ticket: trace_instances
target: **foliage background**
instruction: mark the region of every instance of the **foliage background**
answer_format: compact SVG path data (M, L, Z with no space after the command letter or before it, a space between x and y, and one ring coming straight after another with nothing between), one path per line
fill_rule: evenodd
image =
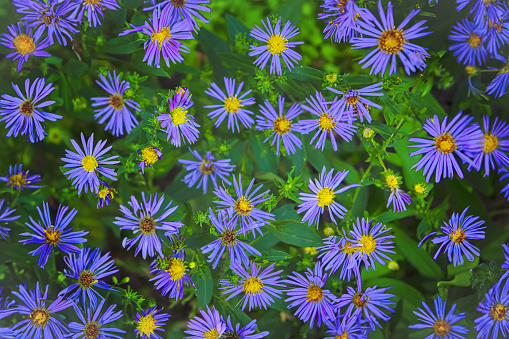
M320 1L252 1L212 0L209 24L204 24L196 39L187 44L191 50L182 64L152 69L141 62L143 52L135 34L117 38L126 21L140 24L149 13L141 11L142 0L123 0L121 11L107 12L102 26L79 32L70 47L51 46L52 57L34 62L18 74L8 59L0 61L0 93L13 93L11 83L20 84L26 79L44 76L58 88L50 96L57 102L47 110L65 117L47 125L48 137L37 144L27 143L23 137L5 138L6 130L0 129L0 172L6 176L10 164L21 163L33 173L41 174L43 188L36 191L25 191L18 197L5 186L0 187L1 197L13 202L22 217L11 225L11 236L0 244L0 283L8 290L25 283L34 288L36 280L49 284L53 295L69 284L59 272L64 269L62 255L52 255L46 269L37 268L37 258L26 255L33 248L18 243L29 215L37 216L36 207L48 200L54 212L60 203L79 209L73 224L74 229L90 231L87 245L111 252L121 272L115 275L119 292L107 294L108 302L124 306L125 316L118 325L131 336L136 305L146 306L156 303L172 314L165 334L167 338L182 338L187 320L207 304L214 304L224 316L230 315L244 325L251 319L258 319L258 329L271 331L270 338L318 338L324 336L324 329L312 329L294 317L284 302L278 301L267 311L242 312L235 306L237 298L225 303L217 284L227 264L211 271L199 248L214 239L207 224L199 225L193 219L195 213L212 207L213 193L186 187L181 181L185 173L176 160L190 157L187 145L178 149L167 143L165 135L159 135L164 157L144 176L127 161L115 186L119 195L107 208L97 210L94 196L83 194L79 197L59 169L66 148L72 149L69 139L94 132L96 140L107 138L112 150L126 159L148 142L149 117L167 91L181 85L189 87L194 99L194 115L201 128L200 140L192 147L202 154L211 149L218 158L230 158L245 179L253 177L278 197L277 179L286 182L288 172L295 166L295 175L315 178L323 166L350 170L347 183L362 183L363 187L345 194L342 201L350 212L338 226L327 224L337 230L350 226L352 220L367 213L392 227L396 236L396 256L400 269L394 272L383 266L362 275L365 285L394 286L392 292L398 296L398 306L390 322L373 334L372 338L404 338L411 335L406 328L417 320L411 311L438 294L458 303L458 309L468 314L464 324L471 329L477 304L500 273L501 245L509 239L508 204L499 193L501 186L496 175L484 179L480 173L467 173L465 179L444 180L433 188L425 206L417 206L415 198L408 212L394 213L385 209L388 193L377 187L382 179L382 168L373 154L382 151L359 137L348 143L340 142L340 151L334 152L329 144L324 152L315 151L309 144L310 136L303 136L303 149L293 156L277 157L264 141L263 133L252 130L233 135L224 125L216 129L202 107L212 101L203 92L212 80L221 85L224 75L244 80L248 88L258 89L260 82L239 33L245 33L267 15L278 14L301 29L297 39L306 42L297 49L304 56L301 64L282 83L274 82L271 92L284 94L289 100L301 102L323 88L323 76L330 72L349 75L338 82L340 89L347 85L362 86L379 81L357 64L364 52L350 49L350 44L336 44L322 38L323 22L317 20ZM447 49L449 29L467 13L456 13L453 1L444 1L430 8L426 1L394 1L397 18L401 18L418 5L424 10L417 18L427 20L433 34L418 41L434 52L424 73L408 77L399 72L401 86L393 78L384 80L392 83L381 101L384 110L373 112L378 144L391 137L384 156L384 164L402 174L407 190L424 178L409 168L417 161L408 157L408 134L419 134L424 119L436 113L441 117L465 108L480 122L483 113L508 119L506 99L490 100L468 95L467 73L449 52L437 54ZM153 290L148 267L150 262L125 251L120 244L124 236L112 222L119 215L118 206L126 203L132 194L139 198L142 191L163 193L179 205L179 217L186 225L187 260L197 262L192 278L198 289L187 288L183 302L172 301ZM283 198L274 209L278 221L264 228L264 236L251 242L263 255L257 262L276 261L286 274L313 266L317 258L302 248L320 246L324 225L317 231L302 224L291 199ZM105 95L95 83L99 72L107 69L149 76L134 95L145 98L139 126L127 137L115 138L95 122L89 97ZM434 262L429 250L416 247L421 237L436 228L454 212L460 212L468 205L471 212L486 221L486 239L476 242L482 253L479 260L453 269L442 255ZM3 31L18 18L9 0L0 0L0 15ZM333 275L326 286L338 297L346 287ZM485 86L494 74L483 73L477 86ZM128 286L144 298L122 296ZM256 90L256 99L259 104L269 94ZM376 11L376 1L364 1L369 10ZM395 127L402 118L404 122L398 132Z

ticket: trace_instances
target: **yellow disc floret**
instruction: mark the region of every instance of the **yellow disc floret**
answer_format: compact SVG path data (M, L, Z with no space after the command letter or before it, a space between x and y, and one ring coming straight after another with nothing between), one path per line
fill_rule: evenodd
M138 322L137 328L139 332L142 336L145 335L149 338L150 338L152 334L156 334L153 331L159 327L155 322L151 313L148 315L144 316L139 319Z
M275 119L273 123L274 129L278 134L283 135L287 134L292 126L291 123L293 121L287 119L283 117L277 117L279 118Z
M169 268L166 270L170 275L171 280L176 281L174 280L179 280L185 275L187 268L186 263L181 259L172 257L170 260Z
M406 41L404 36L401 30L391 29L393 30L388 30L382 33L381 37L379 39L378 43L381 50L387 54L399 54L400 51L403 50L403 46Z
M241 103L242 100L238 99L236 95L232 96L231 96L225 99L225 101L224 105L226 110L231 113L237 113L241 107L245 107Z
M172 35L172 33L170 31L169 27L163 27L160 31L152 33L151 36L152 43L153 42L157 40L157 41L159 45L158 48L161 49L164 42L165 41L169 41Z
M306 302L312 301L312 302L316 303L320 302L323 298L323 292L321 288L315 285L311 284L308 288L306 296L307 298Z
M495 136L491 134L485 134L484 137L484 153L490 153L494 151L498 146L498 138Z
M169 113L172 121L173 125L177 126L184 123L188 121L187 117L187 113L188 111L179 106L177 106Z
M94 156L90 155L86 155L82 160L82 164L83 168L86 172L94 172L97 167L98 167L98 163Z
M263 283L260 278L253 277L249 277L251 278L245 279L243 289L246 293L252 296L255 296L259 294L263 291L264 287Z
M439 152L443 154L450 154L457 148L455 140L450 134L446 133L434 138L435 141L434 144Z
M34 42L33 38L30 37L25 34L20 34L14 38L13 43L13 44L18 52L20 54L24 56L27 54L31 53L36 49L36 45Z
M361 245L358 249L359 249L359 251L363 252L369 255L376 249L376 241L372 236L368 235L362 235L359 241L360 246Z
M270 37L267 44L268 46L268 51L273 55L275 54L280 55L282 54L284 50L288 48L287 45L288 41L284 37L279 34L278 35L274 35Z
M335 196L334 192L328 187L324 186L317 194L318 199L318 203L317 203L319 207L329 206L333 201Z

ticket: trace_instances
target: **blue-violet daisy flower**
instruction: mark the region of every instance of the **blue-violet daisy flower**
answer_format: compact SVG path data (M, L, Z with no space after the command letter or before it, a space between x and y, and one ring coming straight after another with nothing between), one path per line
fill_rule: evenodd
M259 333L255 333L257 327L256 320L253 320L241 329L241 326L238 322L234 328L231 322L229 315L226 322L226 329L224 335L220 338L251 339L260 339L265 337L269 335L269 331L264 331Z
M124 338L115 333L127 333L123 330L105 325L107 325L123 317L122 309L116 312L114 310L117 305L111 305L101 314L104 305L107 300L102 300L96 308L87 307L84 312L74 305L74 308L79 318L80 322L73 322L69 323L68 327L71 333L70 338L75 339L87 338L108 339L122 339Z
M163 10L168 11L169 15L168 16L170 24L181 20L187 20L195 29L199 29L197 19L208 24L208 20L198 11L210 12L210 8L209 8L203 4L210 4L210 0L162 0L158 5L156 0L145 0L145 3L150 4L149 7L144 8L145 11L159 7Z
M488 55L487 49L485 45L486 39L486 28L484 24L474 23L465 18L454 26L453 25L453 30L449 36L449 40L457 42L450 46L449 48L458 59L458 62L468 66L476 66L484 64Z
M138 165L141 169L143 174L144 174L144 169L148 167L152 168L152 165L156 162L162 158L163 154L158 147L148 146L146 147L137 151L139 161Z
M384 94L379 92L383 87L383 83L381 82L357 90L349 89L348 92L343 92L339 90L329 87L326 88L334 93L342 95L342 96L335 104L339 110L343 112L353 110L358 115L360 122L363 122L365 118L369 124L372 120L369 110L373 107L380 109L383 107L364 97L373 97L383 96Z
M324 323L330 329L326 333L330 335L324 338L325 339L369 339L367 329L354 317L349 317L345 316L341 317L338 315L334 322L330 320L325 320Z
M343 280L347 278L349 282L353 271L356 277L360 276L358 260L358 257L353 255L360 248L354 243L348 241L346 237L338 237L333 235L323 240L324 245L316 248L320 253L318 257L322 263L322 267L332 275L341 268L339 280Z
M190 336L184 338L187 339L219 338L226 332L226 324L214 306L210 309L207 305L206 310L200 310L201 316L202 317L196 316L192 319L190 319L187 325L189 329L184 332Z
M477 311L483 314L475 320L475 325L474 329L478 332L477 338L494 339L505 337L509 334L509 283L506 282L504 285L496 284L485 294L485 300L479 303Z
M136 327L134 330L137 338L139 337L142 339L162 339L164 338L154 331L164 331L164 327L170 316L168 313L160 313L162 309L157 310L156 307L152 307L143 312L138 312L135 317Z
M105 182L101 180L98 190L92 195L94 195L98 198L97 207L95 208L101 208L105 206L103 205L109 206L109 201L113 199L115 194L117 193L115 189L114 189Z
M161 290L161 294L170 298L182 299L184 294L184 285L188 286L191 285L195 288L195 285L187 273L188 269L188 263L185 261L184 252L179 252L179 254L163 258L159 257L152 262L150 267L151 269L150 273L156 276L149 281L155 281L154 286L156 290Z
M509 169L505 168L500 168L498 173L501 174L500 180L501 182L507 179L509 179ZM504 196L509 202L509 183L508 183L502 188L501 193L502 194L504 194Z
M71 17L75 18L81 24L85 16L90 27L96 27L101 25L101 20L104 19L104 14L105 10L115 11L121 8L116 0L86 0L81 2L79 6L75 8L75 9L71 15Z
M3 209L5 200L1 198L0 203L0 223L5 223L5 222L17 220L21 216L19 215L11 215L17 210L15 209L10 209L7 203L4 210L4 207ZM4 239L8 236L9 228L0 226L0 237Z
M37 174L30 175L30 170L24 171L22 170L23 164L16 164L14 166L10 165L9 168L9 174L5 177L0 177L0 182L7 182L7 186L11 187L16 190L35 189L40 188L43 186L34 185L34 183L41 181L41 175Z

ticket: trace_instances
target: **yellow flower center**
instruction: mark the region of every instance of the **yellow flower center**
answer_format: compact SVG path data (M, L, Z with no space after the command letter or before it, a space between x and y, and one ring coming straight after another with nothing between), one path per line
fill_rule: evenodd
M443 134L433 139L435 140L434 144L439 152L443 154L451 154L457 147L454 139L451 135L447 133L448 134Z
M172 34L170 31L169 27L163 27L160 31L152 33L151 36L151 40L153 41L157 40L159 44L158 48L161 49L164 41L169 41L170 37L171 39Z
M364 138L368 139L373 137L375 133L373 129L369 128L364 128L362 133Z
M484 137L485 138L484 143L484 153L490 153L494 151L498 146L498 139L497 137L492 135L493 134L485 134Z
M27 117L31 117L33 116L34 108L34 104L29 100L27 100L22 103L20 107L20 112L23 116Z
M142 218L139 224L139 227L141 231L144 235L149 235L155 232L156 227L153 219L149 217L145 217L143 218Z
M153 333L155 335L154 330L159 327L155 322L153 318L152 314L150 314L140 318L138 322L137 328L142 336L146 335L149 339Z
M250 201L251 200L248 200L243 196L235 202L234 207L237 212L238 213L242 215L248 215L252 210L253 206Z
M288 133L289 132L292 125L291 124L292 121L287 119L283 117L278 117L278 118L274 120L273 124L274 126L274 130L279 134L284 135Z
M365 306L368 302L369 298L369 296L366 296L366 298L364 300L362 299L363 293L358 293L354 296L353 303L353 304L359 308L361 308Z
M98 282L98 280L94 280L93 278L93 274L88 271L89 270L85 270L81 272L79 276L79 285L83 288L88 288Z
M170 113L171 118L172 122L175 126L177 126L184 123L188 121L187 117L186 116L188 111L186 110L185 110L179 106L175 107Z
M50 319L50 315L48 311L45 309L38 308L38 309L33 310L31 314L29 315L29 319L31 319L31 324L37 328L44 327L48 323Z
M386 183L389 188L393 189L397 189L398 187L398 180L396 176L392 175L387 175L386 178Z
M508 308L505 306L499 303L498 303L493 306L492 306L490 310L490 314L495 321L502 321L506 319L507 313Z
M417 194L423 194L425 191L425 186L423 184L419 183L414 185L414 189Z
M351 255L356 252L359 248L360 247L355 246L351 246L354 244L348 241L345 241L344 248L343 247L343 252L349 255Z
M312 301L312 302L316 303L320 302L323 298L323 291L318 286L314 285L310 285L308 288L308 290L306 295L307 299L306 302Z
M100 332L99 326L97 322L90 322L86 324L85 329L85 338L88 339L98 339L101 331Z
M433 328L435 334L442 338L446 336L449 332L451 327L448 322L447 322L443 320L438 320L434 323Z
M203 338L206 339L215 339L219 338L219 334L216 328L213 328L211 329L205 333Z
M98 165L98 163L93 155L86 155L82 160L82 164L83 168L86 172L94 172Z
M200 172L206 175L209 175L213 173L214 171L214 169L213 162L205 160L200 164Z
M231 246L237 243L237 240L236 233L228 229L224 231L223 232L221 236L221 241L223 245L227 246Z
M176 280L180 280L185 274L187 269L186 263L181 259L172 257L170 260L170 265L168 269L166 271L171 275L170 279L174 281Z
M403 50L403 46L406 41L404 36L401 30L392 29L387 31L383 32L378 42L379 44L379 48L387 54L399 54L400 51Z
M157 151L152 147L147 147L142 150L142 158L146 166L150 166L159 160L159 157Z
M118 110L116 111L123 109L123 107L124 105L122 96L119 94L115 94L109 97L109 105L115 109L113 110Z
M241 104L241 102L242 100L237 99L237 96L235 95L233 96L231 96L225 99L225 101L224 105L226 110L231 113L237 113L240 108L245 106Z
M14 174L9 177L9 186L18 186L19 188L20 189L26 187L26 185L30 183L30 181L27 182L26 179L26 174L23 174L23 172L19 172L21 173Z
M337 81L337 77L338 77L336 73L332 73L327 75L326 76L326 81L330 83L335 83Z
M101 0L84 0L84 3L92 6L92 9L95 5L99 5L101 2Z
M369 255L376 249L376 241L372 236L368 235L362 235L359 244L363 246L358 247L359 250Z
M345 100L349 105L353 106L357 104L359 97L358 95L348 95L350 96L345 96Z
M336 339L349 339L349 336L347 332L345 331L346 332L342 332L344 333L340 335L336 335L335 338Z
M23 55L24 56L27 54L31 53L36 49L36 45L34 42L33 38L30 37L25 34L20 34L14 38L13 43L19 54Z
M111 197L112 200L114 196L114 195L112 190L109 188L104 188L98 192L98 195L99 199L105 199L109 194Z
M50 227L46 228L44 236L45 236L45 242L51 245L55 245L61 241L61 232L55 229L55 228L52 224Z
M457 230L452 232L449 234L450 238L453 242L457 244L461 244L463 241L465 237L465 233L460 229L458 228Z
M318 120L319 124L319 128L323 131L332 129L336 126L336 122L333 122L333 118L329 116L328 112L323 114L321 114Z
M479 47L482 43L482 39L478 34L474 33L472 33L469 38L468 41L470 47L475 48Z
M263 291L264 287L264 286L262 282L259 278L251 277L247 279L245 279L243 289L246 293L246 294L250 294L251 296L255 296L259 294Z
M328 206L332 203L335 196L334 192L329 188L329 187L325 186L317 193L318 201L318 206L321 207Z
M288 40L287 40L279 34L278 35L274 35L269 38L268 43L268 50L272 55L277 54L277 55L281 55L284 50L287 49L287 44Z

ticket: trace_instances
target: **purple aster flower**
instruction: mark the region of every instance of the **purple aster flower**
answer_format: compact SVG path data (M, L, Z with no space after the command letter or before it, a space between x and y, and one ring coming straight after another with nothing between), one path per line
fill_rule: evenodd
M341 183L346 177L349 172L347 169L334 175L334 168L327 172L325 166L324 166L318 180L314 178L314 182L310 177L308 187L313 193L313 194L301 192L299 198L302 202L299 206L297 213L307 212L303 215L302 223L308 222L308 226L314 225L318 228L321 214L323 214L327 206L331 220L336 224L335 216L342 219L348 210L334 200L337 194L342 193L351 188L361 186L357 184L347 186L336 190Z
M76 5L70 0L48 0L50 1L36 0L29 1L23 0L13 0L13 5L17 7L17 12L22 15L21 21L30 27L37 28L36 33L43 34L47 30L47 35L51 43L55 38L59 45L67 46L67 39L72 40L72 35L80 32L75 28L78 23L69 12L73 11Z
M162 158L163 154L160 150L159 148L150 146L148 146L143 149L138 149L137 153L139 161L138 165L141 169L143 174L144 174L144 169L148 167L152 168L152 165L156 162Z
M322 320L333 319L335 315L333 303L336 298L329 290L323 289L328 276L324 271L320 263L315 263L314 271L308 268L304 276L294 270L293 275L288 276L288 280L282 281L292 285L286 292L288 297L284 302L291 302L287 309L299 306L295 314L299 319L305 322L310 321L310 328L313 328L315 322L320 328Z
M29 252L32 256L39 255L38 265L43 268L47 262L50 254L56 247L66 254L81 251L76 245L87 241L84 237L90 232L82 231L78 231L72 232L72 227L67 228L77 214L77 210L73 209L66 215L69 207L60 205L58 208L55 222L52 222L48 203L43 202L43 211L37 206L38 211L41 223L37 222L30 216L30 223L25 223L34 233L25 232L20 234L20 236L25 236L30 238L18 241L25 245L33 243L42 245L35 250Z
M470 261L474 261L475 257L480 255L480 250L467 240L479 240L485 238L485 230L486 226L481 226L485 223L482 219L478 221L479 217L471 215L466 216L469 206L461 214L453 212L452 216L448 222L444 221L444 225L440 228L443 234L435 237L430 241L434 244L441 244L434 257L435 260L443 250L447 253L449 262L453 263L453 266L463 265L464 262L463 255ZM420 245L431 236L437 234L437 232L433 232L423 238Z
M53 101L47 101L39 102L51 93L55 88L52 83L46 84L44 78L36 78L30 86L30 81L27 77L25 81L25 94L21 91L19 87L13 83L12 84L14 90L18 96L16 97L6 94L2 95L3 100L0 100L0 120L6 123L5 129L10 128L6 136L11 136L26 135L28 141L34 143L43 140L47 134L44 129L44 120L55 121L62 118L62 116L43 111L40 109L56 103Z
M393 212L402 212L407 210L406 205L410 205L411 203L411 199L410 194L404 192L400 189L398 188L394 188L396 189L391 189L391 194L390 194L386 208L389 208L392 203L393 208Z
M273 272L275 264L272 264L260 273L262 266L257 266L255 262L251 261L247 269L238 263L230 267L234 273L239 278L238 281L233 282L228 279L221 279L219 284L224 286L219 289L225 290L221 294L231 294L227 297L226 301L240 294L244 294L238 304L242 303L242 309L243 311L249 303L249 312L255 307L263 308L267 311L267 306L269 306L275 301L274 298L280 299L283 292L276 287L286 287L280 280L282 270Z
M80 297L84 308L88 299L93 310L96 311L97 301L97 297L104 299L95 289L102 289L115 291L110 285L101 280L118 272L114 260L112 260L109 252L103 255L98 248L92 249L84 247L77 255L73 253L63 259L70 270L64 269L64 275L77 281L61 291L59 294L61 296L67 295L67 299L74 301Z
M272 138L271 147L276 143L276 155L279 155L280 148L282 143L286 152L290 155L296 152L295 146L301 150L302 142L294 132L301 133L305 131L302 122L295 122L294 120L302 113L303 109L299 103L294 102L285 114L284 109L284 105L285 99L279 94L278 101L278 112L267 99L264 103L260 105L260 113L263 115L257 115L257 129L262 131L267 130L272 133L265 139L264 143Z
M309 105L310 106L302 105L302 108L317 117L316 119L301 120L300 123L303 127L303 133L307 134L315 130L317 130L310 143L311 145L318 136L318 139L315 148L320 148L323 152L328 135L330 139L334 150L337 151L337 144L335 134L339 135L342 139L348 142L352 140L353 135L357 128L357 126L344 122L346 115L333 103L330 108L328 103L323 97L321 93L316 92L316 100L312 95L310 99L305 98Z
M230 316L228 316L226 324L226 328L223 338L248 339L260 339L265 337L269 335L269 331L265 331L258 333L254 333L257 327L256 320L253 320L241 329L241 326L238 322L235 327L231 324Z
M334 93L342 95L341 99L337 101L332 108L337 109L342 112L353 110L359 118L360 122L363 122L365 118L369 124L372 120L369 110L373 107L380 109L383 107L365 98L374 96L377 97L385 94L377 92L383 89L383 83L380 82L357 90L349 89L349 92L343 92L333 88L329 87L326 88ZM354 116L352 113L346 116Z
M324 339L369 339L366 328L359 323L357 318L353 317L347 317L345 316L341 317L338 315L333 323L331 320L325 320L324 323L329 329L326 333L333 336L324 337Z
M101 314L104 304L107 300L102 300L96 308L90 307L85 309L85 313L74 304L74 308L81 322L71 322L68 326L71 333L70 338L75 339L87 338L108 339L122 339L124 338L114 333L127 333L123 330L105 325L107 325L123 317L123 312L121 311L114 312L116 305L115 304L110 306Z
M9 33L3 33L0 40L0 44L7 48L11 49L16 51L6 54L6 58L12 58L12 62L18 60L17 72L19 73L21 70L24 62L27 62L30 56L33 55L36 57L49 57L50 54L43 50L52 44L47 37L40 41L43 32L37 32L33 33L31 28L25 26L25 33L23 33L22 26L18 21L17 25L13 24L8 27Z
M16 333L9 328L1 327L0 328L0 337L4 339L16 339Z
M486 39L485 35L487 30L484 24L470 22L466 17L462 21L453 26L453 30L449 36L449 40L457 42L449 47L449 50L453 51L454 56L458 57L458 62L468 66L475 66L484 64L488 55L488 52L485 45Z
M133 211L124 205L120 205L120 210L124 215L124 217L115 217L114 225L120 226L120 230L131 230L136 237L132 239L125 237L121 245L128 250L134 245L138 243L135 253L135 257L141 251L144 259L148 256L153 257L157 254L162 257L164 257L161 246L163 241L156 231L159 230L165 231L164 235L171 239L174 235L178 233L180 228L185 225L179 221L165 221L178 207L177 205L171 208L172 200L167 204L159 217L155 218L162 206L165 198L163 194L158 201L157 197L157 193L148 196L148 201L142 191L142 204L138 203L135 196L131 196L131 201L127 203L132 207Z
M15 164L14 166L10 165L9 168L9 174L5 177L0 177L0 182L7 182L7 186L11 187L16 190L20 190L41 188L43 186L32 185L37 182L41 181L41 175L37 174L30 175L29 170L25 171L22 170L22 164L19 165Z
M207 305L207 310L200 310L201 316L202 317L196 316L188 322L188 330L184 332L190 336L183 338L186 339L194 339L213 338L217 338L221 337L226 330L226 324L214 306L210 309Z
M15 209L10 209L7 203L4 210L3 208L4 202L6 200L2 199L0 201L0 223L3 223L16 220L21 217L18 215L11 215L17 210ZM10 231L10 228L8 228L0 226L0 237L4 239L8 236L8 232ZM1 289L0 292L1 294Z
M318 257L321 261L322 267L332 275L341 268L339 280L343 280L348 279L349 282L353 271L356 277L360 276L359 268L358 257L353 255L360 248L354 243L348 241L346 237L341 237L331 236L322 240L324 245L317 248L318 252L323 252Z
M359 323L364 322L368 322L372 330L375 330L375 325L381 328L381 326L377 318L387 322L391 317L384 312L387 311L394 313L395 312L391 305L396 305L397 303L389 299L397 296L385 292L393 287L380 288L375 287L368 287L363 293L360 289L358 292L352 287L347 287L347 293L343 294L338 300L337 308L341 308L347 306L344 316L350 318L355 318Z
M435 311L433 312L425 302L422 302L424 309L418 308L418 311L413 312L423 324L418 324L409 326L410 329L430 329L434 331L428 336L425 338L432 339L467 339L462 334L468 333L468 329L464 326L460 325L453 325L465 318L465 313L454 314L456 307L454 303L450 310L446 315L446 301L442 300L440 296L437 296L434 300Z
M270 74L275 74L282 75L281 58L289 70L293 68L295 63L297 64L303 57L292 49L299 44L303 44L303 41L291 42L287 41L299 34L298 28L292 25L288 20L281 30L281 19L279 19L274 28L269 18L266 18L266 22L262 20L265 31L256 25L251 31L249 35L264 44L260 46L251 45L250 48L249 56L260 56L255 60L254 64L263 70L271 58L270 70Z
M264 186L261 185L252 190L255 179L252 179L246 191L244 192L240 173L237 180L233 174L233 184L237 198L235 201L232 195L223 187L217 188L213 193L221 200L215 200L214 203L225 207L218 211L232 215L230 220L234 227L240 218L242 225L240 232L245 233L248 228L252 229L253 236L257 235L255 234L256 229L262 236L262 232L258 228L264 224L268 224L275 219L275 215L264 211L263 211L255 206L262 203L271 197L267 194L271 191L268 190L257 195L255 194Z
M505 180L505 179L509 179L509 170L506 168L500 168L498 173L501 174L500 180L501 182ZM501 191L501 194L504 194L504 196L509 202L509 183L505 185Z
M210 207L209 210L209 216L215 229L219 234L220 238L201 248L203 254L212 252L209 256L207 262L213 262L212 269L216 268L224 252L227 248L230 258L230 266L234 266L238 263L242 263L246 268L249 264L248 254L262 255L260 252L250 245L239 240L239 237L241 230L235 230L237 222L237 219L233 218L231 211L227 213L219 213L217 217ZM242 229L244 232L249 231L258 226L256 222L254 222Z
M507 154L509 151L509 125L505 122L496 117L490 129L490 117L485 115L483 118L483 135L476 144L476 151L469 155L474 159L469 167L469 170L472 166L479 172L484 164L484 176L490 176L490 169L493 170L497 167L509 166L509 157Z
M203 194L206 194L208 186L209 177L215 189L218 189L217 180L218 176L222 180L224 184L231 185L231 181L228 179L236 166L230 164L230 159L215 160L215 158L210 151L207 152L204 158L197 152L189 148L190 152L199 160L197 161L193 160L181 159L178 160L179 163L183 164L187 173L182 181L187 184L190 188L195 186L198 182L197 188L203 187Z
M498 73L495 77L490 83L487 87L486 94L492 95L496 98L500 98L507 93L509 85L509 62L505 58L497 57L498 58L505 63L504 67L500 69Z
M495 22L500 18L507 14L508 9L506 5L502 1L482 0L474 0L470 13L470 14L474 14L474 21L478 24L483 24L488 21ZM463 2L466 0L457 0L457 2ZM470 0L467 1L470 2Z
M110 10L115 11L121 8L118 4L116 0L83 0L85 1L80 1L80 5L74 9L73 13L69 16L75 19L80 23L82 23L85 16L90 27L96 27L101 25L101 20L104 19L104 10Z
M419 143L408 147L421 148L420 150L411 153L410 156L414 156L420 154L426 154L412 167L418 171L424 167L423 174L426 178L428 183L435 172L435 182L439 182L443 178L453 178L455 171L462 180L463 174L456 158L457 155L464 163L471 163L471 159L466 154L470 153L475 151L477 141L482 137L482 133L478 124L469 125L474 118L468 115L463 116L461 110L449 123L447 115L441 123L437 114L432 118L428 118L422 128L431 135L432 139L414 138L410 138L409 141Z
M485 300L479 303L477 311L483 314L475 320L476 325L474 328L478 333L478 338L493 339L501 338L501 336L506 337L509 333L509 283L503 284L505 285L495 284L485 295Z
M192 144L198 139L199 131L197 128L201 126L195 122L194 118L191 114L187 114L189 109L193 104L190 93L187 88L182 88L174 92L173 97L168 97L169 109L169 113L162 113L157 117L161 124L162 129L166 128L167 140L171 138L171 142L175 147L180 147L182 142L183 141L187 140L187 142Z
M205 90L205 94L221 101L223 103L219 105L216 104L204 106L204 108L213 108L214 110L206 115L212 119L218 118L215 123L216 128L220 126L227 116L228 118L227 128L235 132L235 126L238 132L240 132L239 125L239 120L245 128L249 129L254 122L251 116L253 112L244 108L246 106L252 105L255 103L255 99L251 97L245 98L253 91L251 89L242 94L241 93L244 82L240 82L237 89L235 85L236 81L235 79L225 77L224 82L226 90L226 96L220 87L213 82L209 85L211 86Z
M497 18L495 22L488 21L488 29L485 37L486 41L487 49L490 54L496 56L503 47L509 43L509 22L505 20L508 20L509 15L507 11L502 18Z
M372 14L367 9L357 6L354 0L325 0L324 3L320 7L324 8L324 13L319 13L319 19L325 20L326 26L323 32L325 35L325 39L329 38L336 43L346 42L355 37L359 36L359 18L363 18L365 20L374 20Z
M159 335L155 331L164 331L163 325L164 327L170 316L168 313L163 313L157 314L162 311L162 308L157 311L156 307L151 307L145 311L139 312L136 315L135 320L137 324L134 330L137 338L139 337L142 339L164 339Z
M381 19L381 24L373 15L369 16L363 21L359 21L357 30L361 37L356 37L351 39L353 49L375 48L358 63L363 64L362 68L366 68L371 66L370 74L380 74L384 76L387 67L390 62L389 75L396 73L397 69L397 58L399 57L407 74L419 70L423 70L426 66L424 59L429 56L426 49L409 41L432 34L423 30L429 27L424 26L427 20L422 20L406 30L405 27L421 10L412 10L397 28L394 22L392 2L388 2L387 12L385 13L381 1L379 1L378 6L379 15Z
M182 299L184 294L184 285L188 286L191 285L194 287L196 286L187 274L188 268L188 263L185 261L184 252L179 252L179 254L163 258L159 257L152 262L150 267L151 269L150 273L156 275L156 276L148 281L155 281L154 286L156 290L161 290L161 294L164 296L168 295L169 298L176 298L176 300Z
M129 109L140 110L140 105L133 100L124 98L125 92L130 88L130 84L126 80L121 81L121 77L117 75L113 70L113 75L108 71L108 79L102 74L100 74L100 79L95 82L110 95L106 97L92 97L92 107L106 106L95 110L94 118L98 119L98 123L102 124L108 120L104 130L106 131L110 130L114 136L124 135L124 126L127 135L138 123L134 115Z
M67 180L73 180L72 185L78 189L78 195L84 188L85 194L89 189L94 192L98 191L100 181L96 172L112 180L116 181L116 173L114 169L106 167L106 165L113 165L121 162L114 159L119 157L116 155L103 159L106 152L107 152L113 147L111 146L104 148L107 140L100 140L94 147L93 140L93 132L87 142L82 132L81 137L83 151L73 138L70 140L77 153L66 149L66 158L61 158L62 161L67 162L63 167L66 168L74 168L64 173L64 175L69 175Z
M95 195L98 199L97 205L96 209L104 207L104 204L109 207L109 201L113 199L115 194L117 193L117 191L109 186L106 182L102 181L101 181L97 192L92 195Z
M37 282L35 290L28 290L22 285L18 286L19 292L13 290L12 294L17 297L19 301L14 308L7 310L0 310L0 318L14 314L19 314L27 318L16 323L11 329L19 339L38 338L51 339L60 339L66 337L69 333L65 325L59 320L60 316L57 313L66 309L73 305L72 301L59 297L46 308L46 303L48 300L48 284L43 294L39 287L39 282Z
M180 53L189 53L190 51L188 47L182 44L181 40L188 40L194 38L191 32L192 26L188 20L182 20L174 23L170 20L171 12L166 10L155 9L152 17L142 25L137 27L131 24L132 29L125 30L118 35L121 36L136 32L140 32L150 37L144 43L145 55L142 62L146 62L150 66L155 66L159 69L161 56L167 66L171 66L170 60L173 64L180 63L185 59Z
M208 24L208 20L198 11L202 11L210 13L210 8L202 4L209 4L211 0L162 0L158 5L156 0L145 0L145 3L150 4L149 7L144 8L145 11L160 8L164 11L168 12L169 24L181 20L188 21L194 29L199 29L197 19Z

